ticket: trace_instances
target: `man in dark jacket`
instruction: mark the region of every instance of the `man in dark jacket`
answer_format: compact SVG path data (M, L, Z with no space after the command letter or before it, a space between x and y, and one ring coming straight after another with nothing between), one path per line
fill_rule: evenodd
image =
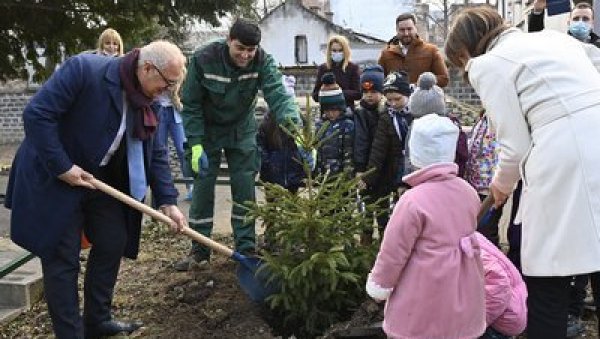
M177 192L172 182L166 148L155 145L153 133L158 120L149 106L155 96L181 82L185 58L176 46L164 41L157 41L118 58L89 54L81 54L67 60L32 98L23 113L25 137L14 159L8 185L5 206L11 209L11 237L14 242L40 257L43 273L44 292L56 338L94 338L132 332L142 325L138 323L125 323L112 320L111 307L113 292L122 256L136 258L138 250L142 214L96 189L88 180L95 177L142 201L149 183L162 212L173 219L171 228L178 231L186 224L185 218L176 205ZM83 228L93 247L88 258L84 284L84 303L83 320L80 315L77 283L79 270L80 236Z
M586 2L581 2L574 6L574 7L570 13L568 21L569 28L567 34L572 36L583 42L590 43L600 48L600 37L592 31L593 19L593 10L591 5ZM528 32L534 32L544 30L544 17L546 5L546 0L535 0L533 4L533 9L528 17Z

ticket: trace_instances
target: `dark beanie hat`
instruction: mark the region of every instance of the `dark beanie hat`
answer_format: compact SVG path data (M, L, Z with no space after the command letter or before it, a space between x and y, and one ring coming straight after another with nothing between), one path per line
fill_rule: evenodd
M383 87L383 93L393 92L397 92L405 96L410 96L412 92L408 78L407 72L399 71L401 72L393 72L388 75L385 80Z
M328 72L323 75L321 79L322 83L319 93L319 100L321 111L328 109L336 108L342 110L342 111L346 109L346 105L344 96L342 90L336 82L335 76L332 72Z
M360 78L361 90L362 92L370 90L375 91L381 93L383 92L384 72L383 68L379 65L370 65L365 68Z

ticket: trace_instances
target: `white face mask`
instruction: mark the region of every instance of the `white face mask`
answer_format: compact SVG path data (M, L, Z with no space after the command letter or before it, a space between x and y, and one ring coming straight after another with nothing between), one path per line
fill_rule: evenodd
M331 58L333 62L340 62L344 60L344 53L342 52L332 52L331 54Z

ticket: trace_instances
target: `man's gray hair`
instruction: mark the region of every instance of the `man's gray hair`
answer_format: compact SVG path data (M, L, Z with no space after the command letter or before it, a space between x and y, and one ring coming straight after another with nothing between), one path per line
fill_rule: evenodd
M185 65L185 57L179 48L173 43L163 40L157 40L141 48L138 62L138 66L142 66L145 61L149 61L157 67L162 70L166 68L169 62L178 61Z

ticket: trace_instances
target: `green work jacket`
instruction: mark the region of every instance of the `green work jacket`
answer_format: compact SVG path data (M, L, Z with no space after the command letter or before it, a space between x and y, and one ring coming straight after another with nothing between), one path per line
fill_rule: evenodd
M286 93L282 80L282 76L276 65L272 56L259 47L254 58L246 68L234 67L229 61L229 53L228 46L225 40L221 39L209 43L196 50L189 62L186 79L183 86L182 93L183 108L181 114L189 147L209 141L211 134L220 135L232 131L243 136L255 138L257 127L255 117L255 109L258 90L262 90L266 101L272 113L280 124L288 123L288 117L298 124L299 120L298 107L293 97Z

